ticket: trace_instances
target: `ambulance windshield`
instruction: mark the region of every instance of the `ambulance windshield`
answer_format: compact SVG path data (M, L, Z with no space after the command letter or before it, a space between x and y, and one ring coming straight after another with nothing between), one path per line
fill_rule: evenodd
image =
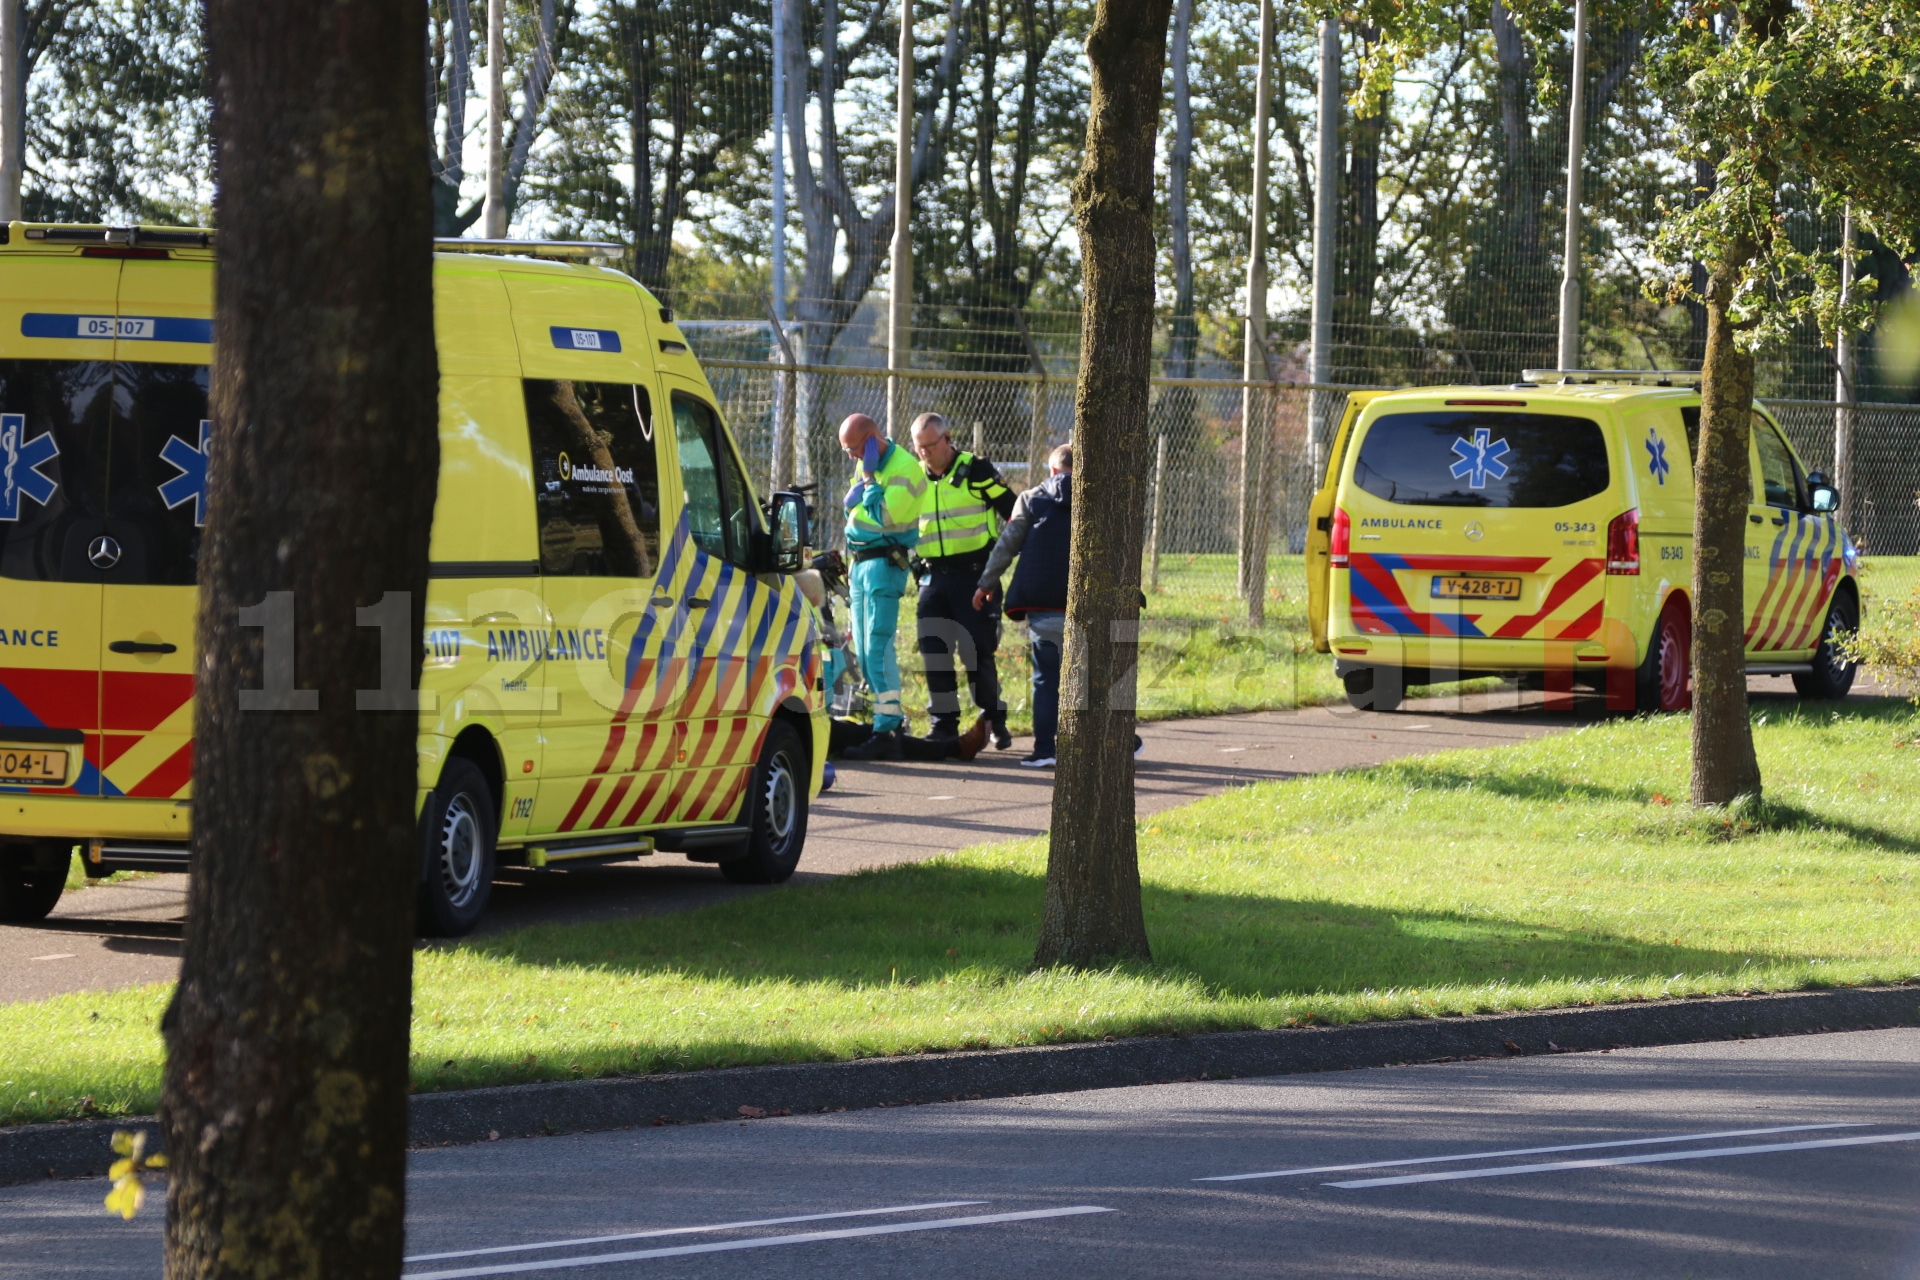
M1501 508L1547 508L1568 506L1603 493L1611 483L1605 436L1597 423L1585 418L1550 414L1448 410L1384 415L1368 427L1355 464L1355 480L1364 491L1396 504Z

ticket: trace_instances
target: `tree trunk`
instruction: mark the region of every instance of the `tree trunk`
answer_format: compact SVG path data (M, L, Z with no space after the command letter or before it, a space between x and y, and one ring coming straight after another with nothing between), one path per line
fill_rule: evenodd
M1692 800L1697 805L1725 804L1744 794L1758 795L1762 788L1746 699L1744 565L1752 482L1749 449L1755 358L1735 344L1736 327L1727 314L1741 268L1757 251L1750 237L1736 235L1724 258L1711 272L1705 299L1707 330L1702 370L1702 406L1696 476L1693 591Z
M200 567L193 871L179 987L162 1023L168 1054L160 1115L172 1164L165 1250L169 1277L395 1277L401 1272L412 939L420 852L416 829L416 713L358 711L356 690L378 689L380 636L363 628L356 610L407 592L412 673L419 670L428 538L438 469L428 136L422 114L425 8L373 0L339 0L321 9L274 0L210 0L206 20L217 154L219 243L210 510ZM261 701L271 631L250 611L292 605L300 697L316 710L242 710Z
M1072 194L1083 259L1082 350L1075 409L1074 503L1062 705L1045 904L1035 964L1084 966L1106 961L1151 958L1142 911L1135 833L1132 749L1145 485L1150 450L1147 429L1154 287L1154 157L1171 0L1099 0L1087 45L1092 83L1086 151Z

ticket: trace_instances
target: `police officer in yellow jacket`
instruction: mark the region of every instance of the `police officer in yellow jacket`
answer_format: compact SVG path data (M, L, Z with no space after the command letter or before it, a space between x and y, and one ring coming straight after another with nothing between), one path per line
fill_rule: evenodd
M955 447L945 417L930 412L915 419L913 444L924 468L928 488L920 511L918 551L928 567L918 597L919 645L928 684L933 740L958 737L961 711L956 668L966 669L975 705L988 720L997 750L1012 746L994 660L1001 626L998 600L976 609L972 597L1003 522L1011 513L1016 499L990 460Z
M865 414L852 414L841 423L838 437L845 453L860 466L845 501L854 646L874 701L873 737L842 754L855 759L899 759L900 733L903 723L900 671L896 653L899 605L909 579L909 559L919 537L919 514L929 484L920 463L905 449L889 441L876 422Z

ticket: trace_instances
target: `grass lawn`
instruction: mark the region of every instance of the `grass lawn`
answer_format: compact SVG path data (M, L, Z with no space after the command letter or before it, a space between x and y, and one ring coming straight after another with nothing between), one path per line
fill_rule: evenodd
M1156 963L1094 972L1029 972L1043 892L1044 848L1038 840L1008 843L662 918L533 929L418 954L413 1056L420 1089L741 1064L1647 999L1687 994L1897 981L1920 975L1920 719L1905 702L1767 710L1755 730L1770 798L1744 813L1695 813L1686 807L1686 718L1622 719L1495 751L1448 753L1376 768L1246 788L1153 817L1140 829L1145 903ZM0 1007L0 1122L152 1110L161 1054L154 1027L169 990L152 987Z

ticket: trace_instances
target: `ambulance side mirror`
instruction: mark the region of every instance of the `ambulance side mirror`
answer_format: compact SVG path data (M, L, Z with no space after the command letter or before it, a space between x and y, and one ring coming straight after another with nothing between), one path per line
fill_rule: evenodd
M769 509L772 547L773 571L783 573L796 573L805 567L804 554L809 535L807 507L803 496L792 491L773 494Z
M1821 472L1815 471L1808 476L1809 494L1812 510L1817 513L1828 514L1839 511L1840 499L1838 491Z

